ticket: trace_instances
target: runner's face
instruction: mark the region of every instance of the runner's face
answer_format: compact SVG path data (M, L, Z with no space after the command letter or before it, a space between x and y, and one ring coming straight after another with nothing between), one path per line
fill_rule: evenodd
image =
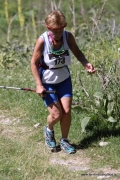
M65 29L60 29L62 30L50 30L52 33L54 39L56 40L60 40L63 34L63 30Z

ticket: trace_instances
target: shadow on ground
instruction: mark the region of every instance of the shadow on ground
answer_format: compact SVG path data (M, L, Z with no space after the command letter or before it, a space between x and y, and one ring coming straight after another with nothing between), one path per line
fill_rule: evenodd
M91 144L95 142L101 140L99 139L104 138L108 137L107 138L111 136L116 137L120 136L120 128L118 129L110 130L106 129L102 130L104 129L100 130L97 130L99 131L94 132L90 135L89 135L81 140L79 144L78 145L74 144L72 144L76 149L77 150L81 149L85 149L89 147L90 145L91 147ZM94 146L93 144L92 146Z

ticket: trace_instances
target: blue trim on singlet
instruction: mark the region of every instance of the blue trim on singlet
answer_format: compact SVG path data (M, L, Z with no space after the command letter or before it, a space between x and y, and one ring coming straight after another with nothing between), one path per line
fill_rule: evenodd
M40 79L42 79L43 75L46 70L44 67L41 67L37 70L39 71ZM67 65L63 66L69 71L70 74L70 71ZM59 84L58 82L57 84Z

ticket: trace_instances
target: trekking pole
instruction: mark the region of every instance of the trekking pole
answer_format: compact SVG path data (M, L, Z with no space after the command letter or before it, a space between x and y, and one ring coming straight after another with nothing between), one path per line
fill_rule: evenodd
M14 87L4 86L0 86L0 88L7 89L21 90L27 91L36 92L36 90L29 88L24 88ZM48 90L50 91L45 91L42 93L49 94L55 94L57 92L54 90Z

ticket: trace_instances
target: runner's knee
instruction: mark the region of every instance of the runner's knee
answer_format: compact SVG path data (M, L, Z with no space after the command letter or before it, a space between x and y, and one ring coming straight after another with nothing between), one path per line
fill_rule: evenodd
M62 114L65 116L72 114L71 113L71 109L69 108L67 108L63 110Z
M61 111L59 111L51 113L51 116L53 120L57 122L60 121L60 120L62 116L62 115Z

